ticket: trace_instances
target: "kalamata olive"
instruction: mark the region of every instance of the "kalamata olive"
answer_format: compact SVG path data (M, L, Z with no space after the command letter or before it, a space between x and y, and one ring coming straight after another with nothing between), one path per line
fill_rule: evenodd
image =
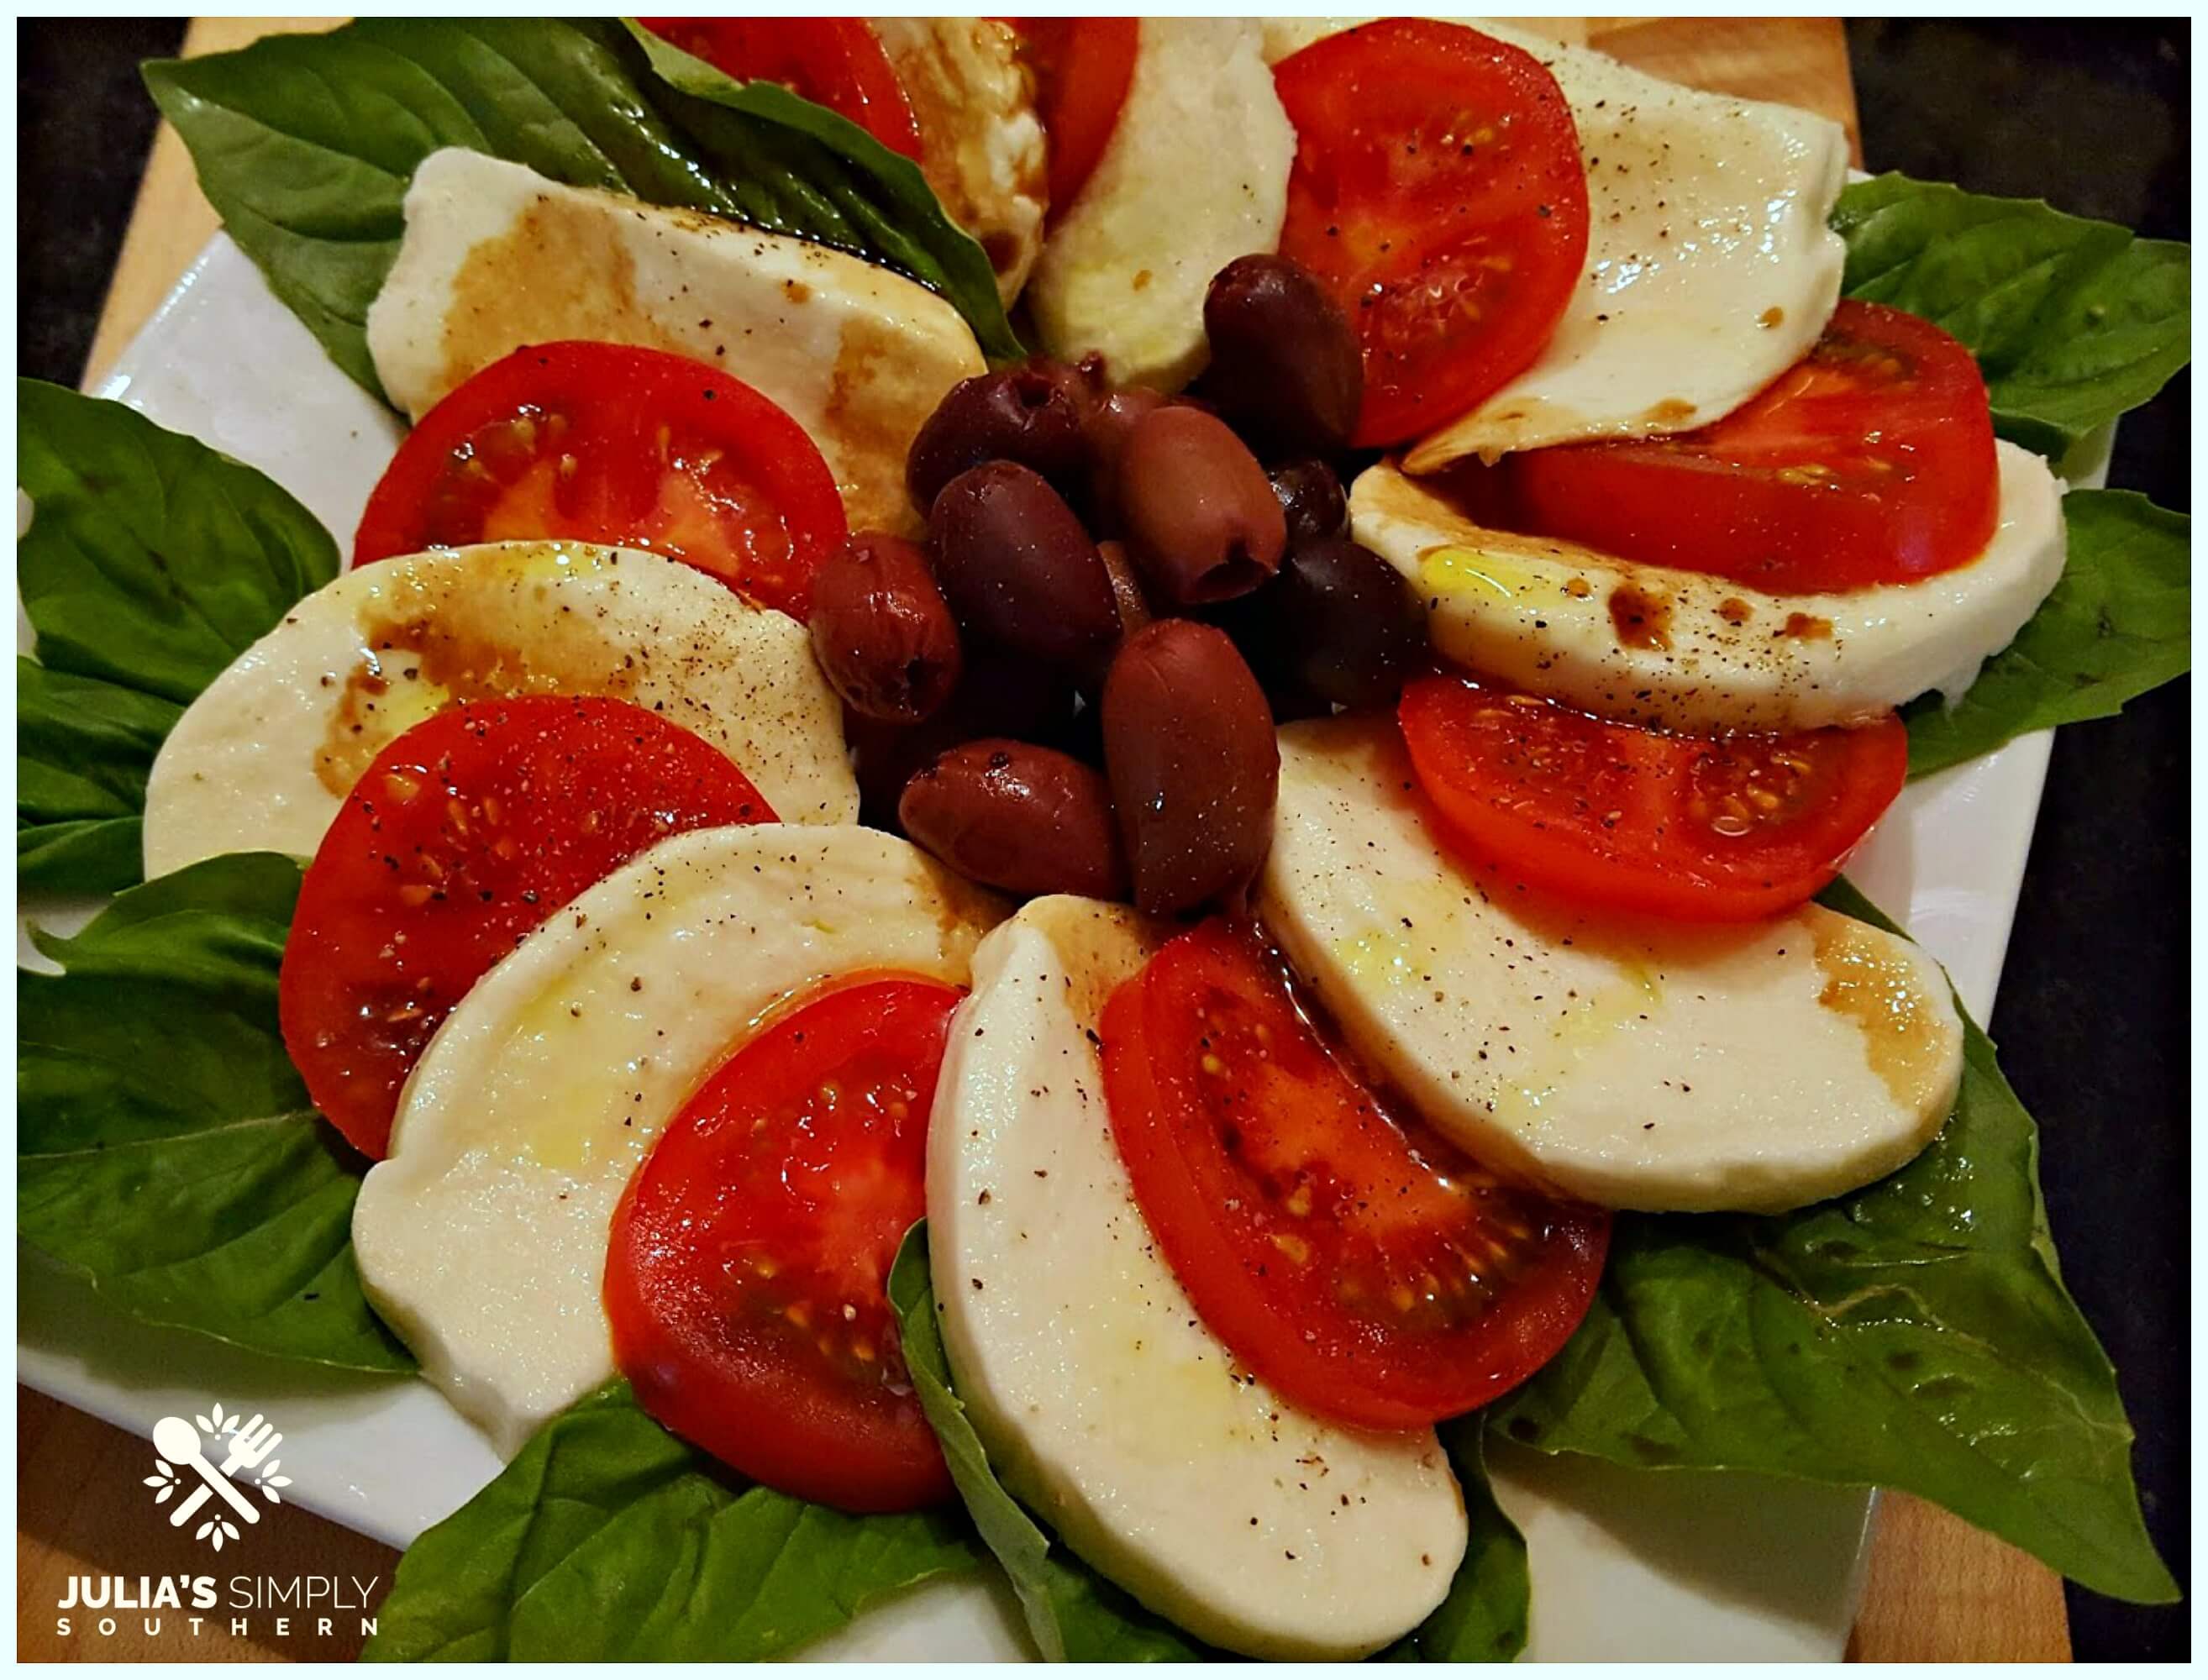
M1060 752L1003 738L977 740L945 753L908 782L897 806L901 824L910 838L969 879L1022 897L1062 892L1104 898L1124 897L1127 878L1106 779L1096 770Z
M931 516L931 545L936 576L963 627L1010 648L1072 668L1109 646L1119 635L1119 613L1108 571L1073 511L1042 477L1024 465L993 460L957 475L936 496Z
M1286 544L1285 519L1265 474L1245 445L1217 417L1192 407L1175 405L1157 409L1137 423L1119 459L1119 505L1131 554L1155 592L1178 606L1197 606L1227 600L1257 587L1276 570Z
M1152 615L1137 574L1123 543L1109 540L1099 543L1097 548L1111 580L1119 614L1122 638L1131 636L1151 621Z
M987 461L1001 459L1027 465L1069 494L1085 488L1089 455L1082 423L1092 399L1076 371L1054 363L1037 361L968 379L950 389L914 439L907 460L907 487L916 506L927 509L952 477Z
M1331 467L1317 459L1306 458L1281 465L1271 470L1268 477L1284 514L1288 546L1291 551L1306 543L1343 536L1347 525L1347 504L1340 480Z
M957 627L921 549L910 541L887 533L855 534L820 567L814 577L810 627L816 657L829 681L850 708L866 717L885 722L913 723L935 711L952 693L963 667Z
M1155 914L1179 913L1242 891L1256 875L1269 847L1278 778L1278 754L1271 716L1257 681L1224 633L1189 620L1162 620L1137 633L1122 648L1106 681L1101 710L1107 766L1137 908Z
M861 820L885 828L896 827L897 804L906 782L941 753L972 739L998 735L1054 741L1068 728L1076 707L1071 681L1065 672L991 646L978 645L968 650L963 675L947 703L917 725L897 725L869 719L847 709L846 729L861 797Z
M1426 616L1408 582L1380 555L1347 538L1334 537L1298 546L1283 566L1279 578L1256 605L1262 617L1257 633L1267 644L1263 661L1325 701L1352 708L1393 705L1407 677L1425 655L1427 645Z
M1115 510L1119 465L1127 441L1139 421L1167 402L1163 395L1147 387L1134 387L1095 396L1085 411L1084 429L1090 456L1089 494L1092 508L1107 512Z
M1278 255L1252 255L1233 260L1213 279L1203 310L1211 357L1199 389L1227 418L1281 453L1333 453L1346 447L1353 434L1362 396L1362 356L1354 331L1344 310L1309 271Z

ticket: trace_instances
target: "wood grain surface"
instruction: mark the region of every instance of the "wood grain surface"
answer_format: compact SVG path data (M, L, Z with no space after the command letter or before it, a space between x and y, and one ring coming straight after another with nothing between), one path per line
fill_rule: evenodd
M43 1607L55 1604L69 1575L204 1571L180 1536L177 1558L150 1553L141 1491L135 1477L86 1475L89 1467L135 1461L146 1446L109 1426L19 1387L19 1658L27 1660L109 1659L321 1660L356 1656L359 1637L301 1635L278 1640L263 1616L242 1639L219 1620L190 1642L130 1634L130 1619L113 1641L60 1640ZM1848 1650L1852 1661L2067 1661L2071 1653L2061 1581L2043 1565L1933 1507L1904 1495L1881 1498L1863 1607ZM1801 105L1843 123L1859 162L1860 145L1844 31L1831 19L1589 18L1517 20L1557 38L1596 47L1654 74L1694 86ZM87 366L86 385L96 383L218 226L177 135L164 123L156 140ZM396 1553L294 1509L270 1513L268 1533L256 1537L254 1569L273 1574L377 1575L387 1587ZM266 33L328 28L336 20L199 18L189 27L186 53L226 51Z

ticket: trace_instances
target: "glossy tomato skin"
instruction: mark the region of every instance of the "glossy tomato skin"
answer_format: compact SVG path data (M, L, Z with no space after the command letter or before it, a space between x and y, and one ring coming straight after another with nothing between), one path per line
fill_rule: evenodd
M1399 1121L1323 1043L1297 1010L1276 961L1255 934L1215 919L1175 938L1110 999L1100 1024L1110 1125L1149 1230L1204 1322L1243 1364L1299 1406L1347 1424L1381 1430L1419 1427L1473 1410L1521 1383L1564 1345L1590 1305L1606 1251L1610 1216L1503 1184L1416 1125Z
M279 1020L287 1050L318 1110L369 1159L383 1158L404 1082L439 1024L475 980L576 895L665 837L691 829L774 820L773 809L732 762L701 738L630 702L604 698L532 696L458 705L407 730L383 748L349 795L305 873L279 974Z
M1984 552L1998 523L1998 469L1987 388L1968 350L1930 321L1881 305L1843 299L1810 354L1732 415L1695 433L1632 442L1569 446L1512 454L1502 465L1512 523L1526 531L1570 539L1624 558L1713 574L1778 593L1838 592L1911 581L1970 563Z
M1385 447L1425 433L1471 409L1534 362L1581 280L1589 230L1586 173L1570 111L1553 77L1532 55L1460 25L1396 17L1341 32L1306 47L1275 67L1275 87L1299 136L1279 251L1321 277L1356 325L1365 358L1364 399L1353 440L1359 447Z
M958 989L911 978L843 983L789 1008L730 1058L668 1127L627 1190L613 1221L604 1288L617 1364L647 1413L743 1474L795 1496L857 1512L904 1510L939 1503L954 1491L903 1365L885 1282L898 1243L923 1211L927 1113Z
M1592 717L1548 700L1487 687L1470 678L1433 675L1407 687L1398 716L1419 784L1453 840L1509 877L1590 907L1700 922L1747 921L1779 915L1805 902L1827 885L1899 793L1907 775L1907 734L1897 714L1863 727L1718 740L1668 734Z
M370 496L355 539L353 565L430 548L519 538L562 538L652 549L714 574L755 602L805 618L813 571L849 535L842 501L830 468L801 427L765 395L700 362L639 346L573 340L524 347L479 371L434 406L408 435Z
M923 151L911 104L890 59L870 26L855 18L640 18L642 26L737 81L773 81L857 123L888 148L918 162Z
M1109 144L1130 89L1140 43L1140 20L1130 17L1059 17L1012 20L1022 42L1022 56L1035 79L1038 114L1047 139L1048 219L1053 224L1072 207Z

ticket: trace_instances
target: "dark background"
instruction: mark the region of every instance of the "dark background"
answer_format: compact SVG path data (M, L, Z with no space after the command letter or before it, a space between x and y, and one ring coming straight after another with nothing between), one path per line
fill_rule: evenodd
M2121 717L2059 732L1992 1029L2007 1075L2043 1127L2043 1179L2067 1282L2112 1355L2139 1440L2134 1460L2151 1533L2181 1583L2189 1582L2188 987L2188 681L2179 681L2133 704ZM2044 196L2061 209L2120 222L2152 237L2189 239L2189 26L2184 21L2066 23L1866 21L1847 26L1867 165L2006 195ZM54 21L19 25L19 363L23 374L74 385L80 378L154 126L135 66L177 50L181 22ZM2124 421L2109 482L2189 512L2189 375L2181 374L2160 398ZM2137 1610L2068 1589L2078 1659L2185 1659L2187 1610Z

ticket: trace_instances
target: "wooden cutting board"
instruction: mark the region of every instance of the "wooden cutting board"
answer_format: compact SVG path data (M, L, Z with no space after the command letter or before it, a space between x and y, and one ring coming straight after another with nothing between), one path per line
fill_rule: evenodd
M1848 1653L1860 1661L2067 1661L2071 1653L2060 1580L2036 1561L1919 1500L1889 1495L1881 1499L1863 1606ZM158 1566L145 1556L141 1499L135 1482L81 1476L82 1466L128 1461L142 1444L31 1391L19 1389L19 1603L27 1607L54 1603L70 1574L141 1574ZM1593 46L1653 73L1693 86L1800 105L1841 121L1861 161L1845 35L1839 22L1824 19L1543 18L1520 21L1558 39ZM86 384L98 381L215 230L219 220L197 189L182 142L165 123L156 141L89 360ZM357 1641L234 1640L216 1632L188 1645L122 1638L97 1644L55 1638L51 1618L33 1612L18 1632L22 1659L189 1658L203 1660L327 1659L356 1655ZM388 1578L395 1553L302 1512L285 1509L256 1542L255 1567L276 1575L345 1570ZM189 26L187 54L225 51L271 31L329 28L334 20L198 18Z

